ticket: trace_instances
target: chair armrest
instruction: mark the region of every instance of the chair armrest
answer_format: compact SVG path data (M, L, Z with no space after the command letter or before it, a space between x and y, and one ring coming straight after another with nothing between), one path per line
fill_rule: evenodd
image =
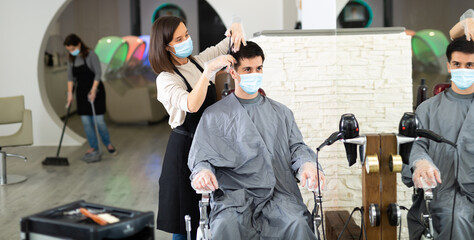
M196 190L195 188L196 193L199 194L208 194L212 193L212 191L202 190Z
M213 192L209 190L199 190L194 187L192 183L191 182L191 186L196 192L196 194L200 194L204 195L206 194L210 194Z
M29 145L33 144L33 135L32 114L31 110L27 109L25 109L23 113L23 123L21 129L24 135L21 137L26 140L25 141L24 143L25 145Z

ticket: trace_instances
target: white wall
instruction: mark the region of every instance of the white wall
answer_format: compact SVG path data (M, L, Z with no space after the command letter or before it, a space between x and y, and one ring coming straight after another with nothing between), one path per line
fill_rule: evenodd
M0 97L19 95L25 95L25 107L32 110L34 138L35 145L57 145L60 137L62 123L58 117L50 114L55 112L46 102L48 98L41 96L39 88L44 90L44 84L40 84L38 77L43 75L43 54L39 50L45 48L46 41L43 41L47 30L52 20L67 1L63 0L49 0L46 5L43 1L29 0L24 0L20 1L0 1L0 19L2 32L2 36L0 42L0 63L2 76L0 80ZM73 145L82 144L84 139L73 133L67 131L63 141L63 145Z
M246 35L248 39L252 37L255 32L259 32L263 30L280 30L284 29L283 18L283 0L241 0L237 1L227 0L207 0L208 2L220 16L226 27L230 26L232 22L232 16L236 15L241 17Z
M336 11L336 2L332 1L318 0L302 0L302 29L336 29L336 20L337 16Z

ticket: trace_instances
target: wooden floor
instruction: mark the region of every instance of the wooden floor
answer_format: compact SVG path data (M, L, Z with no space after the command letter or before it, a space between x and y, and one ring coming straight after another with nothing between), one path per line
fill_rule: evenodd
M43 166L41 163L45 157L55 156L57 147L18 147L1 149L9 153L21 154L28 157L27 163L15 158L7 158L7 173L28 176L27 181L19 184L0 186L0 240L9 240L20 239L20 218L78 200L83 200L93 203L141 211L153 211L156 217L158 197L158 180L161 173L162 161L170 132L170 128L166 120L157 124L149 125L145 124L123 125L108 123L112 143L118 148L118 155L112 156L107 153L103 155L101 162L88 164L79 160L90 146L86 144L78 147L62 147L60 156L69 158L70 166ZM78 116L72 116L68 125L80 135L85 134ZM171 235L160 231L155 231L155 239L171 239Z

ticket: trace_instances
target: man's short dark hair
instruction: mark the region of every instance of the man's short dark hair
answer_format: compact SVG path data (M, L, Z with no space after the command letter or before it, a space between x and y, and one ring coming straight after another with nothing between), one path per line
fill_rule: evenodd
M470 54L474 54L474 41L468 41L465 36L462 36L462 37L454 39L448 46L446 51L446 55L448 59L448 63L449 62L451 61L452 53L456 51L465 53Z
M241 60L245 59L249 59L260 56L262 59L262 64L264 60L265 59L263 51L256 43L251 41L247 41L247 45L245 47L242 43L238 52L231 52L231 55L235 58L237 62L235 65L235 69L237 69L240 65Z

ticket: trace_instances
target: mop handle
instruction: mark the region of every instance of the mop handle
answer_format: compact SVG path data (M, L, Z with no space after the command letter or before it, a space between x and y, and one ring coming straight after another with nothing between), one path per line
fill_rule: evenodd
M89 101L91 104L93 116L94 125L95 129L96 136L98 144L98 146L99 150L98 148L99 153L102 153L101 148L99 141L100 141L99 136L97 123L96 119L96 115L95 110L94 101L91 101L89 98Z
M72 103L68 106L66 116L65 118L63 127L60 139L58 148L57 152L56 157L59 157L61 147L63 138L65 131L65 130L67 123L70 111L70 110Z
M65 132L65 130L67 123L72 103L72 101L67 108L66 118L65 116L65 118L63 127L60 139L57 152L56 157L59 157L60 151L62 144L63 137ZM75 92L75 81L73 84L73 92ZM74 98L74 95L73 96Z

